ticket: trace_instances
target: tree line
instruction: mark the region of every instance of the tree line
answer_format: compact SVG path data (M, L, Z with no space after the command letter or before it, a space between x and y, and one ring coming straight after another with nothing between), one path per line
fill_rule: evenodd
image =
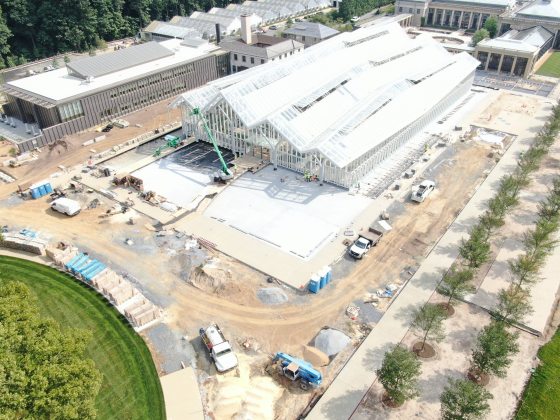
M414 311L411 328L421 334L421 341L415 345L411 351L399 345L386 353L382 365L376 373L385 390L386 400L393 406L398 406L419 395L418 379L421 373L421 363L418 359L429 345L425 341L439 342L445 338L443 321L453 313L451 303L475 290L472 281L477 271L490 260L492 250L490 241L505 223L507 214L518 204L520 191L531 183L531 173L539 169L542 160L546 157L560 132L560 105L553 108L547 123L537 135L529 149L518 158L516 169L501 179L497 193L488 203L487 208L470 231L468 239L463 239L459 251L460 258L443 277L436 291L449 299L443 304L428 303ZM560 177L555 177L549 186L548 194L538 205L537 218L533 226L524 233L522 242L524 253L509 261L510 285L499 292L497 304L491 312L493 318L489 324L482 328L471 351L469 369L465 378L451 379L440 396L442 420L480 419L491 409L487 401L494 397L484 387L488 382L489 376L505 377L514 355L519 351L518 332L511 330L512 325L522 323L525 317L533 311L530 302L531 287L540 280L539 273L547 258L558 244L556 234L560 228Z
M87 51L102 45L104 41L109 41L135 35L152 20L168 20L176 15L189 15L194 11L208 10L213 7L223 7L230 3L239 3L240 0L0 0L0 68L22 64L27 61L70 51Z

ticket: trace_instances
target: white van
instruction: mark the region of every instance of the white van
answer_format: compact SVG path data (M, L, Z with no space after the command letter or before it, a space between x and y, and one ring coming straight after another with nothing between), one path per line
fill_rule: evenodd
M65 214L69 216L73 216L77 214L81 211L81 207L78 202L67 198L62 197L55 200L51 203L51 208L56 211Z

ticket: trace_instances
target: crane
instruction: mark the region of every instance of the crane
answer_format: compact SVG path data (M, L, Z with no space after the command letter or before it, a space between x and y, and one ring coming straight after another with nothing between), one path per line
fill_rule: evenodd
M197 107L192 110L192 115L198 116L203 125L205 131L207 136L213 145L214 149L216 152L222 166L221 170L224 173L219 177L223 180L232 179L233 175L229 169L220 151L217 143L207 123L206 119L203 115L198 107Z
M288 354L280 352L277 352L273 358L273 362L280 361L280 370L283 375L293 381L299 380L302 389L307 389L309 385L316 387L320 385L322 380L322 376L320 372L315 369L310 363L304 360L296 358Z

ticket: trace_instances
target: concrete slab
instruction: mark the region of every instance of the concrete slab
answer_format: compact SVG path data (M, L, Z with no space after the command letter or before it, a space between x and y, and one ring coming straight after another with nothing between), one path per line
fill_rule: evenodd
M191 144L180 150L154 162L132 173L135 176L143 180L145 191L155 191L169 201L182 207L188 207L198 197L206 195L207 189L214 185L212 174L220 169L221 165L216 153L210 144L201 142ZM222 153L227 163L234 159L233 153L224 149Z
M373 201L363 196L349 194L346 190L327 184L321 186L316 182L305 182L300 174L279 168L276 172L270 166L255 174L247 173L236 180L215 198L203 215L214 219L275 246L286 252L306 260L310 258L328 242L334 238L360 213Z
M200 420L204 419L204 414L197 380L192 367L185 368L160 378L161 383L164 395L167 419L170 420Z

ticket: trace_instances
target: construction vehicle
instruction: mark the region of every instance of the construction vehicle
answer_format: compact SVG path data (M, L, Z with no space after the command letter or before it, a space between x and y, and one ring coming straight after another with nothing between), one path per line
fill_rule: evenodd
M164 140L166 140L165 144L157 148L154 153L153 156L160 156L162 151L169 148L177 148L181 143L181 141L179 137L171 135L170 136L169 134L164 136Z
M309 362L294 357L285 353L277 352L273 358L273 362L279 362L279 372L292 381L300 380L300 387L305 390L311 387L318 387L322 381L322 374L314 368Z
M383 236L383 232L370 227L369 232L360 233L356 240L348 250L349 255L356 259L362 259L365 254L373 247L376 246Z
M215 150L222 166L221 169L222 172L219 174L219 178L223 181L233 178L233 174L229 169L219 149L217 142L212 134L210 129L205 118L201 112L199 108L193 108L192 115L198 116L203 126L205 131Z
M208 351L215 364L218 371L223 372L233 369L238 365L237 357L234 353L230 344L225 338L217 324L211 324L207 329L200 328L199 332L203 343Z

